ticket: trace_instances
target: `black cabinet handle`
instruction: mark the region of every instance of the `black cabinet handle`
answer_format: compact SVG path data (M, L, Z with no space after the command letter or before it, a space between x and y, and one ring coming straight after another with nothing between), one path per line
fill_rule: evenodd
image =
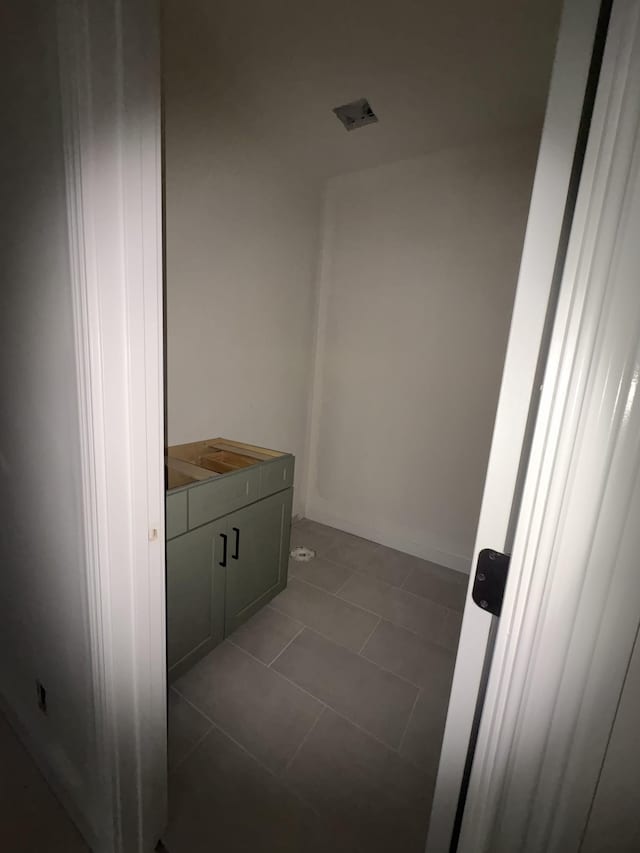
M228 540L227 534L222 533L220 535L223 540L223 554L222 561L218 562L221 567L226 567L227 563L227 538Z
M237 560L239 557L239 550L240 530L236 527L231 528L236 533L235 546L235 550L233 556L232 554L232 559Z

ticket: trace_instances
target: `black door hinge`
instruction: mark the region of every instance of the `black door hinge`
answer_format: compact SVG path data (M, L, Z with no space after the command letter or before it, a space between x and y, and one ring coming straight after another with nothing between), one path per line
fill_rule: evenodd
M473 600L480 608L495 615L500 616L510 561L510 556L490 549L484 549L479 553L472 593Z

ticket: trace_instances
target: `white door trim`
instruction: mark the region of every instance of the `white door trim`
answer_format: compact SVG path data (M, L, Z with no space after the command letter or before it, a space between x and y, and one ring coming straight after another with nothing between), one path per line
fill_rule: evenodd
M166 823L166 699L164 553L162 266L161 262L160 81L158 13L154 0L58 0L60 72L63 101L65 157L80 420L83 444L81 478L83 495L98 765L90 835L96 851L152 851Z
M515 493L518 487L521 463L528 453L528 421L539 394L539 361L553 295L554 277L563 230L584 100L601 0L565 0L552 76L533 189L493 436L475 545L472 567L482 549L511 550L510 527ZM472 737L477 700L481 692L485 663L496 621L472 602L469 585L429 826L426 853L445 853L449 850L470 741Z
M579 850L640 618L640 574L637 569L640 538L640 401L636 392L640 374L640 292L637 280L640 258L637 224L640 219L640 0L615 0L612 14L560 296L503 611L498 632L461 835L460 853L523 851L570 853Z

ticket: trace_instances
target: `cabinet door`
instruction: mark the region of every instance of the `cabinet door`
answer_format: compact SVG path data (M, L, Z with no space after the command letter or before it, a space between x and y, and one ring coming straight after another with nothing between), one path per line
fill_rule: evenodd
M227 521L223 520L205 525L169 541L167 545L167 628L168 666L170 679L177 677L222 640L224 633L225 569L222 565L224 537L227 533Z
M229 533L229 557L227 569L226 595L225 634L229 634L286 586L291 522L292 490L288 489L258 502L228 517Z

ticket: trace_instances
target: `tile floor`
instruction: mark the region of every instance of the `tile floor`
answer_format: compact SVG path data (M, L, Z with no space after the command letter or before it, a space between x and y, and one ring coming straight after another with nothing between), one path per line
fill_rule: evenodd
M289 587L172 686L169 703L170 823L164 841L169 853L254 853L301 853L327 851L422 853L466 589L466 576L305 519L292 527L292 547L303 544L316 550L317 557L309 563L290 562Z

